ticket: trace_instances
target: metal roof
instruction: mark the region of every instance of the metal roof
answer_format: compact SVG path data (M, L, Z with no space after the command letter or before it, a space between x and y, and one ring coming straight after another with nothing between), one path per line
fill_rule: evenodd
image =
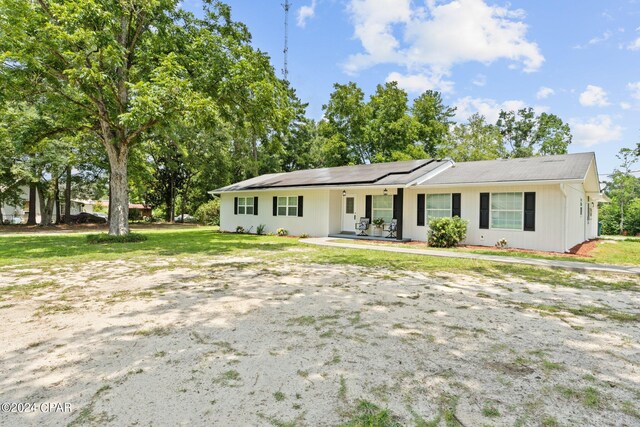
M594 152L547 156L468 162L461 162L426 181L424 185L435 185L481 183L508 182L537 181L556 181L584 179L590 165L595 156Z
M446 163L447 161L428 159L403 161L325 168L295 171L293 172L264 175L233 184L213 191L213 193L256 189L317 186L352 185L406 185L414 179L427 173Z
M249 190L301 187L336 186L370 185L391 186L405 186L447 164L450 160L423 159L415 160L304 170L285 173L278 173L263 175L220 188L210 193L216 193ZM589 167L595 156L594 152L572 154L456 163L453 167L445 168L420 184L426 186L457 184L535 181L555 181L584 179Z

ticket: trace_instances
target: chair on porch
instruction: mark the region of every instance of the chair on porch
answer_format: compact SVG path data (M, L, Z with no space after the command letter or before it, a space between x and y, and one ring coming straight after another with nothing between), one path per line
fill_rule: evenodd
M388 233L386 237L387 238L396 238L397 236L397 226L398 220L394 218L395 219L392 219L385 231L389 232Z
M370 218L361 217L357 224L356 225L356 229L360 231L361 232L357 235L360 236L367 236L366 230L368 230L370 223Z

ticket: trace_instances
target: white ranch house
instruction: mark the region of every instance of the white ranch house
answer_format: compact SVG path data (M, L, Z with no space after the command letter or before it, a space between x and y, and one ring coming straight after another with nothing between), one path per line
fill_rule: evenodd
M450 160L418 160L317 169L263 175L218 189L210 192L221 196L220 230L232 232L239 226L254 233L260 224L266 225L266 232L275 233L278 228L284 228L292 235L329 236L340 235L354 237L359 218L384 218L386 224L397 219L397 239L426 241L429 218L456 215L468 221L466 244L492 246L500 239L506 239L510 247L547 251L564 252L576 245L598 235L598 202L607 201L601 192L594 152L553 156L455 163ZM373 226L366 231L371 236Z

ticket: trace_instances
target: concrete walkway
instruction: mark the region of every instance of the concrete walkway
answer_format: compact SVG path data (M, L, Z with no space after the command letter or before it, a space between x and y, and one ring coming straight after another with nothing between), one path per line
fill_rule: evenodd
M471 259L513 264L526 265L564 269L581 272L603 272L640 275L640 267L623 266L617 265L588 263L575 261L566 261L530 258L490 255L448 251L444 251L424 249L412 249L401 244L395 245L372 245L348 243L347 239L323 238L316 238L300 239L300 242L310 244L330 247L382 251L418 255L457 258ZM335 241L340 239L340 243Z

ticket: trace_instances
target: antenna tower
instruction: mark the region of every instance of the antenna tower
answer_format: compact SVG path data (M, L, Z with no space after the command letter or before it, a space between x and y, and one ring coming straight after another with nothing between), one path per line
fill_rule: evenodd
M283 51L284 55L284 67L282 71L283 73L284 80L288 80L288 22L289 10L292 4L288 1L290 0L286 0L282 5L284 9L285 13L285 19L284 24L285 28L284 49Z

